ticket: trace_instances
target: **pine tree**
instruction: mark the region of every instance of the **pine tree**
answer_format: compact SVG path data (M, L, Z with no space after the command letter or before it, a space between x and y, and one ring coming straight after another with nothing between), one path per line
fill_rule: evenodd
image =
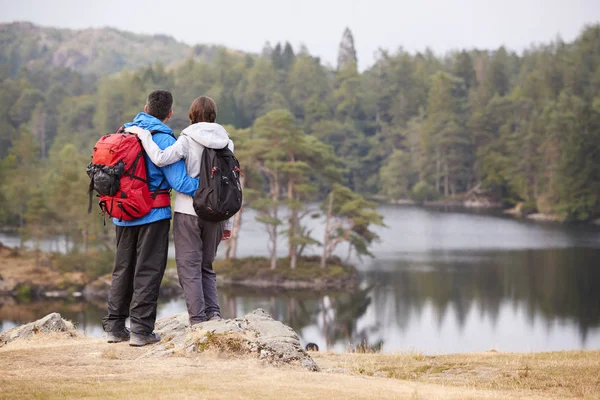
M340 44L338 54L338 70L342 70L347 68L351 68L356 69L358 64L357 60L357 56L355 48L354 38L351 30L347 27L344 31Z

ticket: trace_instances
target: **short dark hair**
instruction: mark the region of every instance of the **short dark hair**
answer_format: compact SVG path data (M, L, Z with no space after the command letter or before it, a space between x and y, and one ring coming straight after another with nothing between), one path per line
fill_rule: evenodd
M147 113L153 116L162 121L166 119L170 112L172 108L173 104L173 98L172 94L168 91L164 90L155 90L148 95L146 106L147 106Z
M202 122L209 122L213 123L216 121L217 111L217 106L214 100L206 96L202 96L195 99L192 103L189 110L188 116L191 124Z

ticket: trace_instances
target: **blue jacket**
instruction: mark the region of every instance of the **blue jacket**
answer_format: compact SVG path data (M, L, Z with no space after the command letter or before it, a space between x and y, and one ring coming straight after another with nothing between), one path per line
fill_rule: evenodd
M187 175L185 164L183 159L173 164L159 168L145 155L146 163L148 172L149 186L151 192L155 190L159 184L161 189L168 189L172 188L179 192L193 197L198 187L198 178L192 178ZM159 131L162 133L155 133L152 138L157 145L163 150L168 147L174 144L176 140L171 129L159 120L151 115L141 112L135 118L133 122L125 124L124 127L134 126L138 126L144 129L154 131ZM113 217L114 224L120 226L135 226L152 223L160 220L171 219L171 207L165 207L152 209L150 213L138 219L131 221L119 221Z

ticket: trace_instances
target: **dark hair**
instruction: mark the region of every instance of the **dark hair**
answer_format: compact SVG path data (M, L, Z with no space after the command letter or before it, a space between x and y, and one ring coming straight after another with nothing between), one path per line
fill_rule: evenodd
M147 102L147 113L153 116L162 121L166 119L170 112L172 108L173 102L173 98L172 94L168 91L164 90L155 90L148 95Z
M213 99L210 98L210 97L202 96L195 99L190 106L188 115L190 124L193 124L201 122L215 122L217 114L217 106Z

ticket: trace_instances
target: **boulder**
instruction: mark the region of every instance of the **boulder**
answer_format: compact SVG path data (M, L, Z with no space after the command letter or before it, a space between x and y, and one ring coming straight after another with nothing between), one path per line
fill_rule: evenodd
M52 333L64 333L71 337L75 337L78 335L74 325L70 322L63 319L59 313L51 313L43 318L34 322L14 328L5 332L0 333L0 347L17 340L22 340L29 339L38 335Z
M311 371L319 371L318 366L301 346L299 338L293 329L274 319L261 308L240 318L215 321L209 321L189 327L188 314L184 313L165 318L157 321L155 331L161 335L162 341L158 344L153 346L139 358L158 357L179 353L184 354L192 354L210 350L237 355L246 355L258 358L272 364L299 366Z

